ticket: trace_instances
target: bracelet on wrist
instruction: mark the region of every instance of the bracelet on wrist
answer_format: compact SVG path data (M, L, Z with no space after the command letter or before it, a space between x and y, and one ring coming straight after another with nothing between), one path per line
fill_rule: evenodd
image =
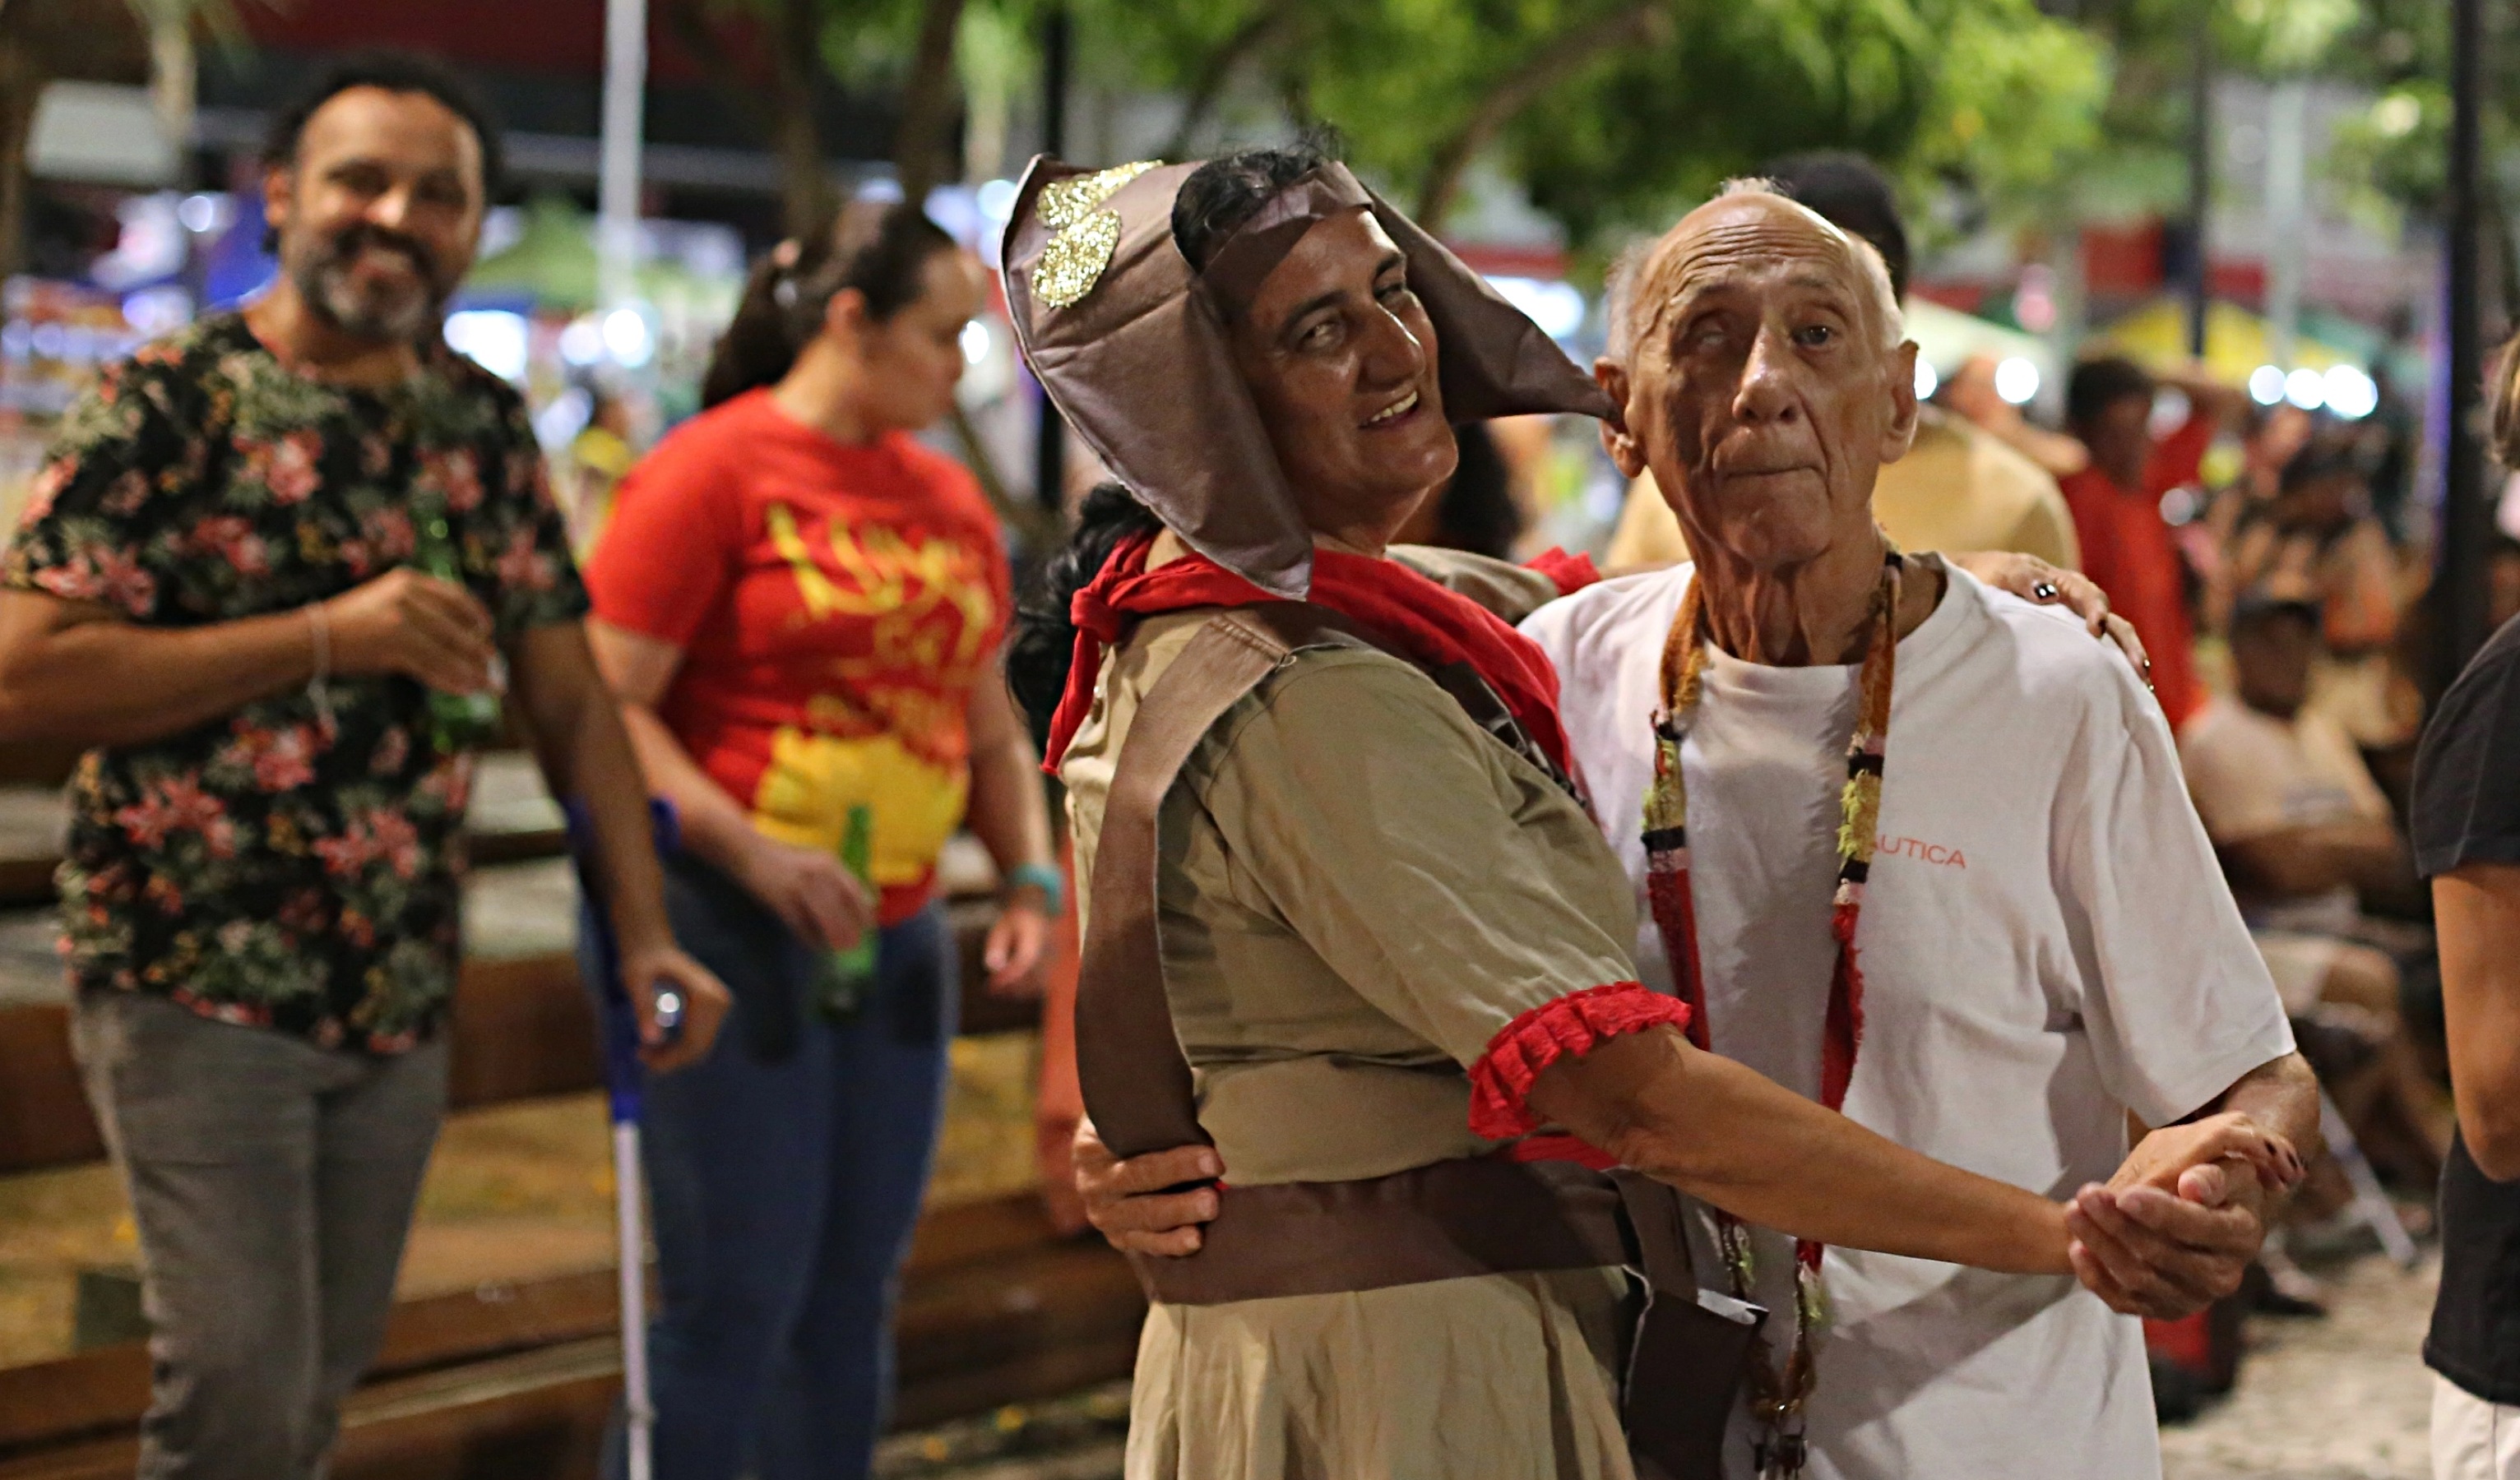
M1061 871L1053 865L1041 863L1026 863L1008 869L1002 876L1002 893L1011 894L1017 889L1029 887L1039 890L1043 897L1045 914L1056 916L1064 908L1065 878Z

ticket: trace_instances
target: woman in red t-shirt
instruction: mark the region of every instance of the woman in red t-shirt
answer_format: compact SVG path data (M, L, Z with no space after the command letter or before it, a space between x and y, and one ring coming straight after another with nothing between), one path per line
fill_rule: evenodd
M728 981L737 1002L718 1053L650 1091L648 1145L664 1304L653 1350L660 1480L866 1474L888 1387L890 1291L920 1206L941 1109L960 970L932 887L938 852L967 816L1011 886L984 954L996 988L1024 983L1042 955L1059 890L1036 756L1003 683L1000 649L1011 598L998 525L968 472L909 436L947 414L965 362L960 336L986 292L981 266L915 208L859 203L802 246L787 243L755 271L703 388L707 410L668 437L622 481L611 522L587 565L597 658L623 704L649 783L680 809L686 852L669 869L668 903L679 940ZM869 928L878 933L872 976L848 955ZM842 862L857 832L867 881Z

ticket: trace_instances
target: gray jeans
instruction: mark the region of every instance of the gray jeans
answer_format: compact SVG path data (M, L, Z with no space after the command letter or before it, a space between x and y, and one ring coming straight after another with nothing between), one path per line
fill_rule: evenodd
M213 1022L158 997L90 992L78 1003L71 1034L91 1102L129 1193L145 1266L144 1306L152 1327L153 1404L143 1423L140 1480L314 1480L324 1474L339 1407L381 1343L414 1202L446 1103L445 1038L391 1059L322 1049L291 1034Z

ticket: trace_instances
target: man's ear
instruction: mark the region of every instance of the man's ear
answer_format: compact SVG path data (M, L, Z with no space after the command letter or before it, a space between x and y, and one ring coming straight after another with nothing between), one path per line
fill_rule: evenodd
M1885 465L1899 460L1910 450L1919 422L1920 405L1916 392L1916 371L1919 349L1913 340L1905 341L1892 353L1887 371L1892 408L1891 420L1884 432L1879 461Z
M263 215L268 227L276 233L285 225L290 215L293 197L294 167L286 165L277 165L264 168L261 178Z
M1633 479L1642 473L1646 467L1641 443L1627 426L1630 381L1628 368L1621 362L1608 356L1597 358L1594 368L1594 378L1613 405L1612 413L1602 421L1600 434L1604 448L1624 476Z

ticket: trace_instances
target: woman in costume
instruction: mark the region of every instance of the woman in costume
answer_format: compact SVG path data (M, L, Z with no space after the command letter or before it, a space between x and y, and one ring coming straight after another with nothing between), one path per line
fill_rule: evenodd
M1038 161L1019 192L1005 252L1009 299L1027 360L1063 414L1164 528L1088 526L1064 673L1037 630L1016 660L1019 687L1062 690L1048 753L1069 790L1080 876L1092 878L1077 1030L1088 1109L1121 1155L1203 1140L1215 1212L1192 1257L1139 1263L1155 1302L1141 1343L1127 1473L1134 1477L1694 1475L1705 1451L1621 1403L1621 1373L1658 1395L1686 1390L1688 1371L1646 1384L1646 1363L1698 1353L1718 1432L1739 1356L1704 1323L1719 1323L1656 1227L1655 1183L1800 1236L2013 1272L2067 1272L2061 1210L2037 1196L1910 1153L1685 1040L1686 1007L1635 984L1633 893L1570 778L1548 662L1499 618L1383 556L1389 538L1455 465L1448 419L1609 409L1588 378L1443 248L1315 153L1269 150L1202 165L1081 172ZM2287 1148L2238 1125L2199 1148L2279 1166ZM1626 1210L1605 1248L1590 1212L1604 1196ZM1642 1325L1627 1266L1652 1297ZM1613 1185L1582 1167L1633 1168Z

